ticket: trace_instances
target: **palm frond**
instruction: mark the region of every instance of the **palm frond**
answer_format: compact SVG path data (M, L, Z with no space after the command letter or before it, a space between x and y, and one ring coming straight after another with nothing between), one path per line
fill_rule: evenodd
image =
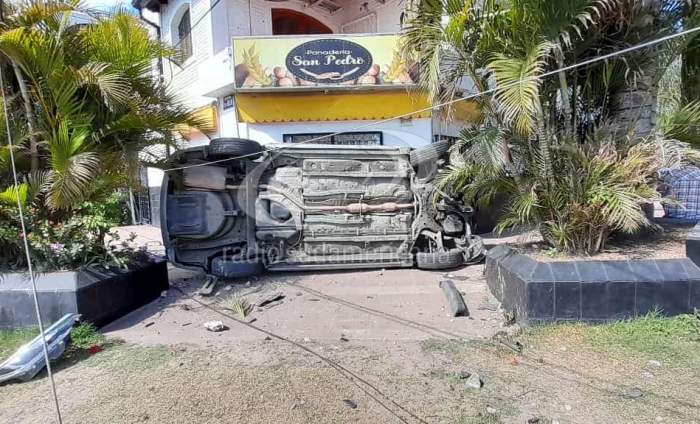
M541 111L539 92L540 81L539 76L543 72L548 55L554 45L548 42L542 42L528 50L523 57L510 57L503 54L497 54L488 66L493 73L496 84L499 89L495 96L499 103L499 108L506 123L511 123L517 132L524 135L532 135L535 131L537 118Z

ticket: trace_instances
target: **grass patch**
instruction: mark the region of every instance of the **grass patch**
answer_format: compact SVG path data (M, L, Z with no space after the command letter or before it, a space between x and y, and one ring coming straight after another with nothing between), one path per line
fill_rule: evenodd
M700 357L700 315L681 315L673 317L663 317L657 311L635 320L622 321L604 325L591 327L589 338L593 344L599 347L608 347L638 352L647 355L657 357L654 359L686 360Z
M12 330L0 330L0 362L4 361L8 357L14 353L19 347L37 336L39 332L37 328L31 327L33 328L27 328Z
M462 416L458 418L455 422L455 424L502 424L503 422L497 414L485 413L480 413L474 416Z
M700 315L692 314L664 317L657 310L639 318L598 325L580 324L557 324L529 329L524 336L528 338L553 343L557 342L592 346L599 350L626 355L640 355L646 358L683 364L700 363Z

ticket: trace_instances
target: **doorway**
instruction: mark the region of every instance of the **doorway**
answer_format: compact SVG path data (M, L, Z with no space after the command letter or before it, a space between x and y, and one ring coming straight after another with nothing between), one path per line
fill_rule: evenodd
M272 31L273 35L290 35L313 34L329 34L334 32L329 27L312 17L303 13L287 9L272 9Z

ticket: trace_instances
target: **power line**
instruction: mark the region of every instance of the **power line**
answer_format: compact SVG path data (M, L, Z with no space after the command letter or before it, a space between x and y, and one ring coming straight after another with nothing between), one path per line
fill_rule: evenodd
M6 99L3 72L0 68L0 90L2 90L2 96L10 159L17 204L28 270L31 282L34 306L41 340L46 368L55 406L56 417L59 424L63 423L56 389L49 357L48 348L39 305L35 277L30 253L23 209L20 196L18 179L14 154L14 148L12 140L7 103Z
M524 82L534 81L574 69L603 61L638 50L668 41L683 36L700 31L700 26L693 28L642 43L613 52L599 56L543 73L543 74L523 79L510 83L465 96L457 98L434 105L392 117L363 124L344 131L339 131L334 133L313 138L298 143L309 143L342 134L356 131L372 127L376 125L411 116L424 112L434 110L460 102L476 98L485 95L490 94L518 85ZM259 153L253 153L244 155L190 165L169 168L162 170L165 172L180 170L236 160L248 157L259 155Z

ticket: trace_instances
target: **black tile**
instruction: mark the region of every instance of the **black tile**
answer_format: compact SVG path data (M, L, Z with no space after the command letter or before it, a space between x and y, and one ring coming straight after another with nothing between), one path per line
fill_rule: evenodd
M636 281L642 282L643 281L661 281L664 279L657 265L655 260L639 260L637 261L630 261L629 263L631 270L632 274L636 275Z
M583 320L598 319L604 319L608 317L607 286L609 284L603 281L601 282L585 282L581 284L581 316Z
M609 319L621 319L635 316L635 292L636 290L634 282L615 281L611 281L606 284L607 288L607 295L600 301L606 303L608 316Z
M577 270L582 282L604 282L608 281L608 277L603 262L599 261L580 261L576 263Z
M557 281L555 284L555 318L560 319L572 319L581 317L581 282L569 282Z
M674 315L690 312L689 307L690 301L689 296L690 292L689 287L690 283L687 281L650 281L646 282L637 282L636 307L638 315L643 315L655 309L660 309L666 315Z
M554 262L550 263L550 265L555 282L579 282L580 278L574 261L570 262Z
M700 279L700 267L698 267L695 263L688 259L682 261L682 264L687 274L689 279Z
M554 283L550 282L527 282L527 314L529 319L552 319L554 316Z
M508 247L503 245L499 245L488 250L487 255L486 253L487 259L487 260L490 259L497 260L501 258L507 254L512 250Z
M542 262L537 262L537 264L533 270L527 281L532 282L553 282L555 281L551 270L550 263Z
M689 281L690 287L690 298L689 303L691 311L695 309L700 309L700 279L696 279Z
M520 277L524 279L529 278L537 264L535 260L526 255L519 254L510 261L508 265L509 269Z
M684 266L685 259L668 259L666 260L657 260L656 263L663 277L663 280L670 281L685 281L689 279L688 274Z
M700 265L700 239L694 234L688 237L686 241L686 256L693 262L697 265Z
M608 281L625 282L631 282L638 281L634 274L632 274L628 261L603 261L604 266L606 274L608 277Z

